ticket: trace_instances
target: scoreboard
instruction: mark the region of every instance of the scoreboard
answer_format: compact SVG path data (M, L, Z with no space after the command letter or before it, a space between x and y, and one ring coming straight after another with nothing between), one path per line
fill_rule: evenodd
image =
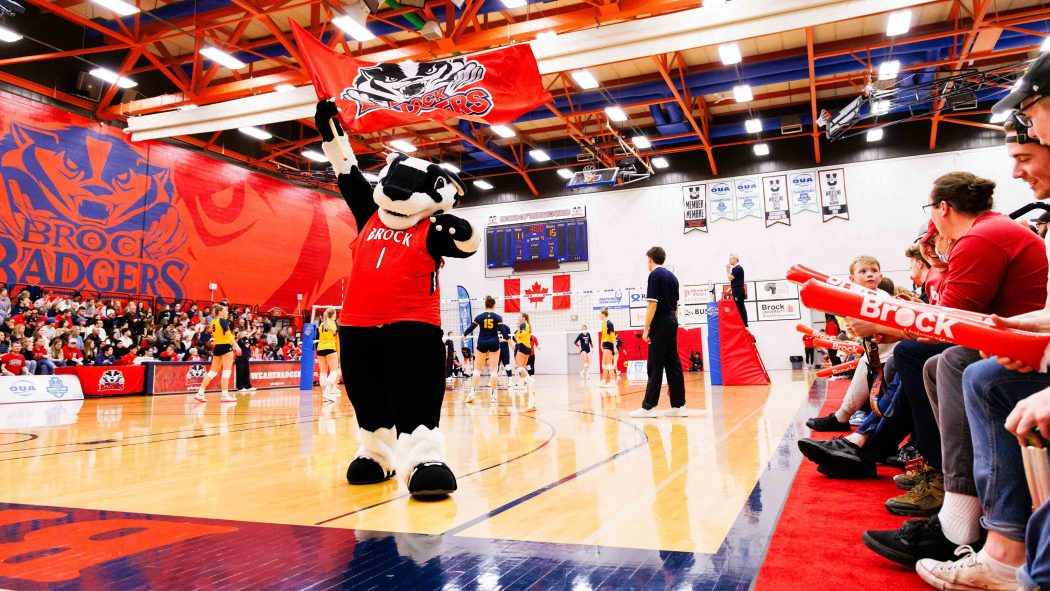
M578 218L499 226L487 228L486 236L487 268L492 269L512 267L518 262L529 261L546 261L555 260L559 263L584 262L588 260L587 234L587 218Z

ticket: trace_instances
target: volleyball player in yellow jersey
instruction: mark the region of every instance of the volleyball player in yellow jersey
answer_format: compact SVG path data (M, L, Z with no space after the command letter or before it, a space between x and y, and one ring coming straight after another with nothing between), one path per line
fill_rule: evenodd
M518 328L514 334L515 350L515 373L518 378L517 383L517 387L521 388L530 387L532 382L527 370L527 363L528 359L531 354L531 342L532 332L528 314L521 312L518 322Z
M209 325L209 329L214 345L211 367L205 376L194 399L202 403L207 402L205 391L210 381L218 375L221 368L221 402L235 402L237 398L229 394L229 383L232 373L232 367L235 355L233 351L234 341L233 334L228 320L229 314L228 307L222 304L216 304L212 310L213 319Z
M607 307L600 312L600 323L601 359L602 367L601 388L616 388L615 368L616 348L616 333L613 325L609 319L609 312Z
M340 375L338 348L338 325L336 319L336 312L335 308L329 308L324 313L318 327L317 362L319 373L319 382L322 388L322 393L324 401L335 402L338 398L338 382Z

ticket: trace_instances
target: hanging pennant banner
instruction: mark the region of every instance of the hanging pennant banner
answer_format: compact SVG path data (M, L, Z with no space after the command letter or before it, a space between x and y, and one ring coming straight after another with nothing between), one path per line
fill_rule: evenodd
M751 216L761 218L760 205L761 200L759 184L756 178L745 177L734 179L735 189L735 199L737 216L736 219L740 219Z
M839 168L818 171L822 219L825 223L833 219L840 218L848 220L849 216L847 198L845 187L844 169Z
M787 175L775 175L762 177L764 195L765 217L766 228L778 224L791 225L791 221L787 190Z
M720 220L725 219L732 221L736 220L736 210L734 200L733 184L730 182L712 182L709 187L710 215L710 222L713 223Z
M797 214L803 212L808 212L817 213L818 209L818 201L816 185L816 174L812 171L805 171L801 172L788 174L789 188L789 194L792 214Z
M682 186L683 196L683 203L684 225L683 234L696 230L704 232L708 232L707 221L707 189L706 184L700 183L695 183Z

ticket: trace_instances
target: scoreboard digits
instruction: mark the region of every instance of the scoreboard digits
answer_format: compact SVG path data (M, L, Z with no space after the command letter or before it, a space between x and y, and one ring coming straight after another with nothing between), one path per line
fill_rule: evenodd
M487 267L491 269L513 267L517 261L556 260L561 263L583 262L588 260L587 243L587 227L585 218L515 225L500 226L488 228L486 232Z

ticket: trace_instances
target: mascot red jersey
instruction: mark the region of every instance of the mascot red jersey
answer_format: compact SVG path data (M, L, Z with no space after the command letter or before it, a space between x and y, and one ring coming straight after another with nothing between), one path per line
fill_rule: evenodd
M467 258L477 251L481 236L467 221L448 213L466 191L461 179L439 165L398 153L390 154L374 189L363 176L346 136L336 119L337 109L330 100L318 103L315 121L324 141L322 147L338 176L338 187L354 216L359 233L352 245L353 265L345 293L339 328L340 353L345 389L357 415L359 448L347 471L347 482L357 485L382 482L398 474L414 497L444 496L457 489L455 476L445 461L444 438L438 426L445 388L445 354L440 323L438 273L444 257Z

